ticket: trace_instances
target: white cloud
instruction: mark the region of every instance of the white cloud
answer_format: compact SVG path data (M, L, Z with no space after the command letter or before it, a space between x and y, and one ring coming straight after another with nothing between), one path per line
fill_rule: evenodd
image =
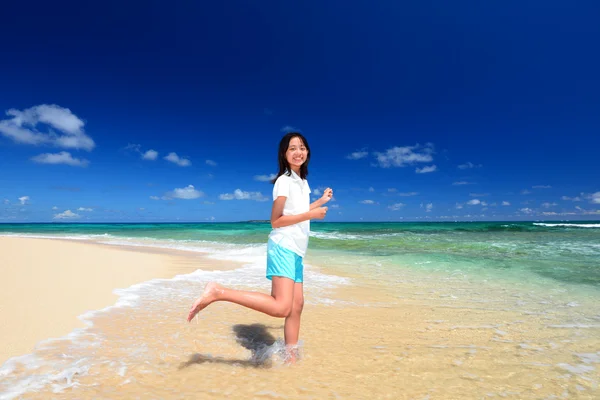
M4 199L3 202L5 204L10 204L10 200L8 199Z
M85 167L89 165L89 161L85 159L73 158L71 154L65 151L61 151L60 153L44 153L31 158L31 160L37 163L46 164L63 164L72 166Z
M562 196L561 198L562 200L571 201L575 201L577 202L582 201L581 197L578 196L574 197Z
M457 203L456 204L456 209L462 209L464 207L463 204Z
M366 199L368 200L363 200L359 202L362 204L374 204L376 203L372 200Z
M419 194L418 192L402 192L397 194L399 195L397 196L406 197L415 196Z
M469 201L466 203L469 205L477 205L481 204L481 201L477 199L473 199Z
M281 128L281 132L287 133L294 132L299 132L301 131L297 128L292 126L287 125Z
M159 200L161 199L157 196L150 196L150 199L153 200Z
M506 201L503 201L502 204L502 206L509 206L511 205L510 202Z
M388 205L388 209L393 210L391 211L396 211L401 209L401 208L406 205L403 203L396 203L389 206Z
M548 208L559 205L556 203L545 202L540 205L545 208Z
M156 160L158 156L158 152L154 150L150 149L151 150L147 150L146 152L142 154L142 159L147 160Z
M527 195L532 193L532 192L526 189L522 190L520 193L523 195Z
M76 219L80 218L80 215L77 214L72 212L71 210L66 210L65 212L57 214L52 218L55 219Z
M81 211L92 212L93 210L94 209L81 207L77 209L77 211Z
M271 174L269 175L256 175L254 176L254 180L264 182L269 182L276 178L278 176L275 174Z
M471 163L473 162L467 162L467 163L459 165L458 166L459 169L463 169L478 168L482 167L482 165L480 164L476 164L478 165Z
M591 195L591 203L598 204L600 204L600 192L596 192Z
M430 166L426 166L422 168L417 168L416 167L415 172L421 174L434 172L437 170L437 166L436 165L432 165Z
M152 160L152 161L157 159L159 153L156 151L152 149L145 151L147 152L142 152L141 149L141 145L137 144L129 144L123 149L126 150L132 150L140 154L142 159L147 160Z
M332 204L327 206L330 208L339 208L339 204Z
M52 207L52 210L58 210L58 208L59 207L56 206Z
M30 199L30 197L28 196L21 196L23 197L19 197L18 200L20 201L21 205L23 205L27 204L27 203Z
M473 184L473 183L465 181L460 181L456 182L452 182L454 183L451 185L466 185Z
M184 188L177 188L167 194L163 197L182 199L186 200L195 199L203 196L204 193L195 189L193 185L189 185Z
M166 160L176 164L183 167L189 166L192 164L191 163L189 159L181 158L174 152L172 152L163 158Z
M520 211L526 214L530 214L533 213L533 210L529 208L522 208L518 211Z
M469 193L469 196L474 197L484 197L489 195L489 193Z
M215 167L213 166L217 166L217 163L215 161L207 159L206 161L205 161L207 165Z
M536 185L531 187L534 189L548 189L552 187L553 186L547 185Z
M321 196L322 194L322 193L321 189L317 188L312 190L312 194L316 196Z
M356 160L364 158L368 156L368 152L363 150L361 150L349 154L345 157L348 159L352 160Z
M431 212L433 208L433 204L431 203L426 204L422 203L420 204L420 208L425 208L426 213L427 212Z
M373 192L376 190L372 187L369 187L368 190L369 192Z
M0 121L0 133L16 142L21 143L35 145L52 145L58 147L80 149L91 151L95 146L94 140L84 132L84 121L79 118L68 109L55 105L42 104L22 111L14 109L10 109L5 114L13 118L11 118ZM39 123L44 124L51 128L48 133L41 132L36 128Z
M247 192L240 189L236 189L233 193L228 193L222 194L218 197L222 200L245 200L264 201L268 201L269 199L259 192Z
M433 144L427 143L424 147L418 144L414 146L394 147L387 150L383 153L375 152L376 159L379 166L384 168L395 167L402 167L420 162L431 162L433 159L432 155L434 151Z

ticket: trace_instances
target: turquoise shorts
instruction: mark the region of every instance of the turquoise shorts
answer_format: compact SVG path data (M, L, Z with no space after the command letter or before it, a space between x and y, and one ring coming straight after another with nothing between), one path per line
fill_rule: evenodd
M267 266L266 275L267 279L271 280L273 276L284 277L288 278L298 283L303 283L303 258L294 252L273 242L272 240L269 240L267 250Z

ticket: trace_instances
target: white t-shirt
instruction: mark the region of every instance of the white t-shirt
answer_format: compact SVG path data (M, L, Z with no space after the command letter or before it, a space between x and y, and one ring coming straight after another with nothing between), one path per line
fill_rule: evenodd
M310 195L311 191L307 181L300 178L296 173L292 171L290 177L286 174L279 176L275 183L273 190L273 202L280 196L286 196L286 200L282 215L295 215L304 213L310 211ZM306 220L292 225L273 229L268 238L283 247L293 251L301 257L305 256L308 245L310 226L310 220Z

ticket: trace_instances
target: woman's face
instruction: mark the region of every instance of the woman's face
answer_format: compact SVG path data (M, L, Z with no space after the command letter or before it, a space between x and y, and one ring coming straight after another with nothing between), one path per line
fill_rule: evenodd
M286 159L290 166L295 172L299 171L301 166L306 160L308 152L302 140L298 137L294 137L290 140L286 154Z

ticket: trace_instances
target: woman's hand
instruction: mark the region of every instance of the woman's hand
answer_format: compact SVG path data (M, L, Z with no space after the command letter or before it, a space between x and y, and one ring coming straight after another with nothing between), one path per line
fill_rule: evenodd
M322 196L320 200L321 200L322 204L325 204L331 200L333 196L333 190L330 188L326 188L324 191Z
M324 219L326 215L328 208L329 207L319 207L309 211L310 220L311 219Z

